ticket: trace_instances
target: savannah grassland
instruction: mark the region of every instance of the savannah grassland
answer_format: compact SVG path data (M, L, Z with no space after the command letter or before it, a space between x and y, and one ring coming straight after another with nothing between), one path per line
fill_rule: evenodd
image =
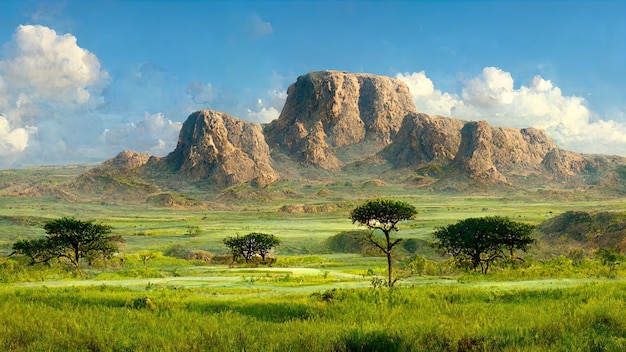
M167 208L145 203L119 204L94 200L70 202L51 197L17 197L5 194L0 201L0 350L13 351L620 351L626 350L626 271L619 267L612 271L594 259L567 256L571 248L547 246L541 240L527 255L526 263L504 265L485 275L455 269L448 258L440 257L427 246L434 229L470 217L500 215L534 225L568 210L624 210L626 198L589 195L573 191L509 191L499 195L435 193L401 185L368 182L364 180L340 180L334 183L283 181L261 191L242 185L209 196L196 189L186 193L205 202L205 207ZM7 257L15 240L42 236L44 221L64 216L92 219L110 226L126 240L116 258L84 267L81 277L59 264L29 266L19 258ZM402 199L418 207L417 219L402 223L398 236L419 244L413 253L401 248L396 254L397 287L390 290L375 284L385 271L385 261L379 256L343 253L328 247L326 239L340 232L359 229L348 220L350 210L367 199L381 196ZM283 241L274 254L276 261L268 265L255 264L230 266L222 238L252 232L273 233ZM40 177L33 170L13 173L10 180L24 182ZM49 183L60 183L73 175L42 171ZM210 261L183 258L190 250L213 257ZM9 182L7 174L1 174L0 184ZM307 206L308 212L288 212ZM140 259L147 253L152 254L145 262Z

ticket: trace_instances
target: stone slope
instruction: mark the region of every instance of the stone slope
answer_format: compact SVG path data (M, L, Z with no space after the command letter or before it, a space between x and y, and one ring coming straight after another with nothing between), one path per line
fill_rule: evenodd
M281 151L302 164L316 166L324 169L335 170L343 166L345 162L364 156L363 151L374 153L391 143L400 129L404 117L411 113L415 114L416 110L407 86L402 82L396 79L368 74L354 74L336 71L318 71L301 76L287 89L288 97L279 118L264 126L264 132L270 146ZM363 147L352 148L351 152L341 154L341 150L354 145Z
M242 121L232 117L225 113L203 110L191 114L182 126L177 147L174 151L164 158L164 162L176 173L182 178L191 181L195 181L208 179L222 186L226 186L246 182L250 182L263 186L275 181L279 178L279 174L272 168L268 146L263 135L261 125Z

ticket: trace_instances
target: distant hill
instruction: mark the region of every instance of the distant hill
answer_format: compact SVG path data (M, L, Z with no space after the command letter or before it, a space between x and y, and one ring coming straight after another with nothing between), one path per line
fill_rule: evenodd
M563 244L568 244L585 248L592 249L607 247L622 251L626 251L626 212L596 212L574 211L568 211L538 225L536 230L540 236L549 242L556 245Z

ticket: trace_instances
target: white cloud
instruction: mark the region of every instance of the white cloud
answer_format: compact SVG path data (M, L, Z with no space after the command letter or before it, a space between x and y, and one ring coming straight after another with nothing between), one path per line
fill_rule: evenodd
M77 45L76 38L69 34L60 35L50 28L39 26L27 25L18 27L11 41L7 43L0 58L0 114L1 118L0 137L0 155L7 156L1 167L11 166L5 161L10 159L12 163L45 163L63 160L62 155L52 155L50 145L67 145L65 139L90 141L90 134L84 131L77 133L73 126L87 126L91 128L98 126L100 121L90 121L87 112L97 107L103 101L100 94L109 81L108 73L101 69L99 62L95 55ZM62 150L72 149L73 145ZM28 162L22 160L30 158Z
M217 90L210 83L202 84L196 81L192 83L187 86L187 93L193 103L203 105L210 106L216 102L218 94Z
M418 110L425 113L456 117L467 120L486 120L494 125L519 128L532 127L544 129L560 147L578 152L626 155L626 125L613 119L601 118L589 109L584 98L573 96L564 96L559 88L554 83L539 76L535 76L528 86L514 87L514 80L510 73L494 67L486 67L479 76L467 81L463 87L460 95L447 93L436 90L430 79L423 72L397 74L396 78L400 79L408 85ZM624 116L624 112L616 111L613 116Z
M11 83L12 89L17 89L34 100L46 99L70 107L86 104L92 99L92 93L99 93L108 80L108 75L106 71L101 70L99 62L95 55L77 45L76 38L69 34L59 35L53 30L46 27L28 25L18 27L11 44L7 46L7 60L0 61L0 70L5 80Z
M461 104L457 97L434 89L434 83L426 76L424 71L410 73L398 74L395 77L406 83L412 95L418 111L430 114L448 116L453 115L453 111Z
M149 153L153 155L163 156L175 149L182 123L173 121L167 118L161 113L153 114L145 113L143 119L136 123L134 122L118 126L116 128L105 131L102 137L108 148L113 151L121 151L125 149L129 149Z
M286 91L279 89L273 89L268 92L267 96L269 100L269 103L265 103L261 98L258 99L255 107L247 109L247 118L253 122L260 123L267 123L278 118L286 100L287 96Z
M8 120L4 116L0 115L0 156L10 155L13 153L22 151L27 147L28 143L28 131L23 128L18 128L12 129Z

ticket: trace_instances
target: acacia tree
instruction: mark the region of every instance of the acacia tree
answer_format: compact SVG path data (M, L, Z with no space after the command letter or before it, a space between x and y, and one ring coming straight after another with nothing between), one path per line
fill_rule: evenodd
M388 279L387 283L388 287L392 287L397 279L394 280L392 274L392 250L394 246L401 242L401 238L391 239L391 231L398 231L397 224L401 221L413 219L417 212L415 207L403 201L387 199L373 199L356 208L351 212L350 217L353 223L366 226L371 230L365 236L364 240L379 249L386 255L388 268ZM376 236L376 230L380 230L385 237Z
M257 254L261 256L263 261L265 261L266 255L276 246L281 243L281 240L274 235L261 233L250 233L250 234L243 236L236 235L235 237L228 237L223 240L225 245L230 248L234 262L238 257L242 257L247 263Z
M272 234L258 233L251 233L244 237L249 237L249 241L253 242L257 254L261 256L262 260L265 261L266 256L273 248L281 243L280 239Z
M513 221L506 217L494 216L479 218L469 218L436 230L434 234L434 247L443 254L449 254L453 256L460 267L469 267L476 271L480 266L482 273L487 273L491 264L498 259L508 257L512 259L522 260L514 254L515 250L527 251L529 246L536 241L532 236L534 230L534 226Z
M81 269L81 259L85 258L90 262L97 258L108 258L118 251L118 242L122 242L121 236L110 236L111 230L110 226L95 223L91 221L81 221L69 216L47 222L44 226L47 236L39 239L17 241L13 246L14 254L29 256L32 264L40 262L48 262L53 259L57 259L68 262L72 266L80 273Z

